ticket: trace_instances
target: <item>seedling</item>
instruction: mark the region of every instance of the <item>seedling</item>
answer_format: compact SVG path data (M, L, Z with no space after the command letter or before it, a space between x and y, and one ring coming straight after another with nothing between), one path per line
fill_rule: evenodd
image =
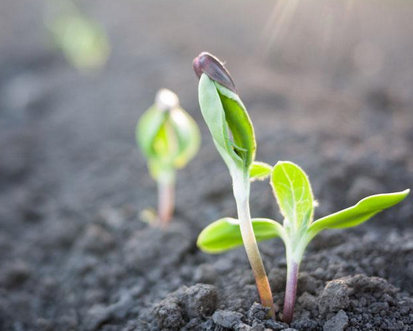
M56 47L60 49L64 55L67 61L80 71L86 71L99 68L105 65L109 57L110 51L110 44L108 36L102 26L83 13L72 0L62 0L55 3L55 6L58 12L56 17L46 19L46 25L53 35Z
M200 144L200 133L197 125L191 116L180 107L178 96L170 90L164 89L160 89L156 96L155 104L146 111L140 119L136 127L136 136L137 142L148 162L148 168L151 175L158 184L158 218L163 227L167 226L173 214L175 197L175 185L176 171L186 166L189 161L195 156L198 151Z
M262 163L254 163L256 144L253 127L246 109L239 97L233 81L228 71L218 59L207 53L201 53L194 61L194 69L199 79L199 99L201 111L212 136L215 146L229 169L233 184L233 191L236 203L239 222L236 227L240 230L239 244L243 243L254 274L259 294L263 305L270 308L270 314L274 316L273 298L269 283L259 251L251 220L249 202L251 171L253 177L262 177L266 167L272 170L269 166Z
M314 200L312 190L307 176L301 168L290 162L278 162L271 172L271 183L275 197L284 218L283 225L270 219L253 219L253 225L256 237L258 241L279 237L283 240L286 248L287 272L287 279L283 315L283 320L289 324L292 320L296 295L298 271L306 247L317 234L326 229L342 229L356 226L361 224L383 210L391 207L402 201L408 195L409 190L394 193L373 195L363 199L354 206L313 221L314 208L316 204ZM202 250L212 253L219 253L242 245L242 238L238 225L238 220L224 218L213 223L202 231L198 239L198 245Z

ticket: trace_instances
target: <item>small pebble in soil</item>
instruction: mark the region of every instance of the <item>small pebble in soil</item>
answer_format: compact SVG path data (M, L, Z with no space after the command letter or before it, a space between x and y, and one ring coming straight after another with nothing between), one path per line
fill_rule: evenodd
M337 312L341 309L347 308L350 304L349 295L350 290L342 279L336 279L338 280L333 280L327 283L327 284L320 296L318 305L321 314L325 314L331 312Z
M269 308L266 308L256 302L255 301L249 310L248 309L247 317L251 324L256 320L262 320L266 319L267 313L268 315Z
M233 328L241 323L241 320L243 316L242 314L237 312L226 310L218 310L213 314L212 318L213 320L216 324L225 328Z
M181 309L179 305L179 300L175 297L169 296L156 305L154 309L154 315L155 321L158 326L161 330L166 329L173 329L178 330L185 324L183 317L181 313Z
M171 294L154 307L153 311L155 319L155 323L160 329L173 330L179 329L185 325L189 320L201 318L201 319L213 313L216 309L218 297L216 287L212 285L202 284L197 284L188 288L184 286L179 289L175 292Z
M202 316L200 317L210 316L216 308L218 297L218 293L216 287L211 285L203 284L197 284L193 286L188 288L187 288L181 300L182 303L186 309L186 312L190 318Z
M316 321L309 319L309 318L304 316L304 317L298 319L292 322L291 325L292 327L297 329L298 330L314 331L317 330L318 324Z
M346 313L342 310L340 310L337 314L326 322L323 327L323 331L344 331L348 324L349 320L349 319Z

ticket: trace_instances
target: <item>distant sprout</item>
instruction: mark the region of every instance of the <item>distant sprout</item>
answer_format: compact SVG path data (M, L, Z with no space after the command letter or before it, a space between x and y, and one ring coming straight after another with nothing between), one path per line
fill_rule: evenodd
M105 65L108 59L110 52L110 44L106 33L100 25L82 13L71 0L62 0L56 4L61 7L55 18L49 20L46 24L53 35L56 46L62 51L67 61L76 68L82 71L99 68Z
M275 315L272 294L267 276L256 241L251 220L249 202L251 172L254 177L261 177L266 175L263 170L266 164L254 164L256 145L254 130L246 108L239 97L233 81L229 73L218 59L207 53L201 53L194 61L194 70L199 79L199 99L201 111L212 136L215 146L228 167L233 183L233 192L236 202L239 222L235 220L233 224L241 234L238 244L244 244L249 261L253 270L259 294L263 306L269 307L271 316ZM221 245L225 245L224 241L220 243ZM208 252L215 253L212 249Z
M253 219L253 225L257 240L261 241L279 237L283 240L286 248L287 272L287 279L284 304L283 321L289 324L292 320L296 296L298 273L300 264L306 247L317 234L326 229L342 229L360 225L378 213L399 203L409 194L409 190L394 193L373 195L363 199L354 206L313 221L315 202L310 184L307 176L301 168L290 162L278 162L272 170L271 183L278 205L284 218L283 225L270 219ZM237 220L225 218L215 222L202 231L198 240L198 246L204 251L218 253L240 246L242 242L242 236L237 225Z
M167 226L174 212L175 196L175 183L176 171L186 166L189 161L195 156L198 151L200 144L200 133L197 125L191 116L180 107L178 95L167 89L160 89L156 96L155 104L148 109L141 117L136 127L136 137L138 145L148 162L148 168L151 175L157 182L158 186L158 218L163 227Z

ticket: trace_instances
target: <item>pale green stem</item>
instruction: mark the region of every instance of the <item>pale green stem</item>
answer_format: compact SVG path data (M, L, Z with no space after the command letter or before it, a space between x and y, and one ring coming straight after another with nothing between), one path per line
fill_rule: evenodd
M158 218L160 223L163 228L167 227L171 219L174 212L175 202L175 176L173 175L166 178L160 178L158 181Z
M233 189L237 207L238 218L240 222L240 229L244 245L251 267L253 271L262 305L270 308L269 315L274 318L275 316L275 312L272 294L268 279L261 257L255 236L250 215L249 198L249 192L250 184L248 178L237 177L233 177Z

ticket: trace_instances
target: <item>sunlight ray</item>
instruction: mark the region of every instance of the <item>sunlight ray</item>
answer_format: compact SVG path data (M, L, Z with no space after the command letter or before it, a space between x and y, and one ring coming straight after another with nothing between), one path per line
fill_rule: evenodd
M260 49L262 50L262 54L267 54L271 48L278 39L282 38L290 26L292 21L292 18L297 9L300 0L279 0L275 5L273 10L264 27L262 34Z

